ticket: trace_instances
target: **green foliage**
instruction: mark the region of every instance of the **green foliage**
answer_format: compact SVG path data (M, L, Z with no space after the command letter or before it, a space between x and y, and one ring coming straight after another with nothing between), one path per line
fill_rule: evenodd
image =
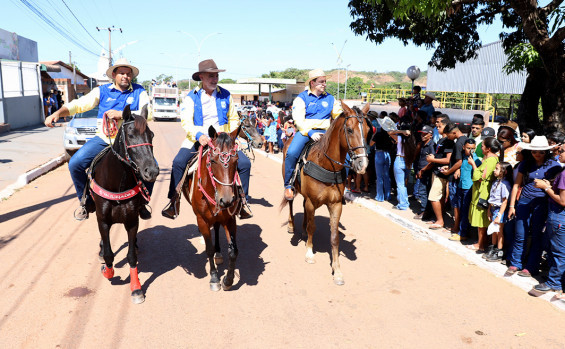
M218 82L220 83L231 84L235 84L236 82L236 80L231 79L227 78L225 79L223 79Z
M308 73L309 69L288 68L283 71L272 71L268 74L264 74L260 77L265 78L270 78L291 79L295 79L298 81L305 81L308 77Z
M164 83L171 82L173 79L173 77L168 75L162 74L161 74L154 79L159 83L160 82L166 82Z
M552 22L552 25L550 31L551 34L555 33L555 32L558 28L562 27L565 21L565 7L562 5L553 11L549 16L549 22Z
M177 82L177 87L178 85L179 90L186 90L190 88L194 88L197 84L197 82L193 81L192 81L189 86L189 79L185 79L187 80L182 80Z
M542 62L538 52L534 49L532 45L528 43L520 43L507 51L508 57L506 64L503 68L504 72L508 74L534 68L542 67Z

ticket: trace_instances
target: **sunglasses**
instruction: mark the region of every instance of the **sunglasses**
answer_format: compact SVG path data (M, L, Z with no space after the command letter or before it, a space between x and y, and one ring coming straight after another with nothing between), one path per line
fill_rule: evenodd
M557 152L560 154L565 153L565 149L559 148L558 148Z

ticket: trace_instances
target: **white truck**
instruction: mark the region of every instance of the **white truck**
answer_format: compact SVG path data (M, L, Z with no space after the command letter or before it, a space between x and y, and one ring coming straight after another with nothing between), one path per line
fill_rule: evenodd
M152 86L150 95L153 117L156 120L176 120L179 115L179 92L177 87L156 86Z

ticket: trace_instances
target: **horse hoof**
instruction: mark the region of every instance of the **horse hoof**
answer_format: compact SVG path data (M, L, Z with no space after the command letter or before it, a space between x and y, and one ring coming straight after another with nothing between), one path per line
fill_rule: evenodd
M216 253L214 257L215 264L218 265L223 264L224 260L223 261L223 257L221 253Z
M222 288L225 292L226 291L230 290L233 285L232 284L228 286L227 284L226 286L226 277L224 277L222 281ZM233 281L232 282L233 284Z
M316 262L317 261L313 258L315 257L305 257L305 261L309 264L315 264Z
M334 282L336 285L341 286L345 284L344 279L341 277L334 277Z
M131 295L132 297L132 302L135 304L140 304L144 302L145 301L145 297L142 290L140 289L138 290L134 290Z
M112 278L114 275L114 268L107 268L105 264L101 266L101 272L104 277L108 279Z
M221 288L219 281L218 283L210 283L210 290L216 292L220 290Z

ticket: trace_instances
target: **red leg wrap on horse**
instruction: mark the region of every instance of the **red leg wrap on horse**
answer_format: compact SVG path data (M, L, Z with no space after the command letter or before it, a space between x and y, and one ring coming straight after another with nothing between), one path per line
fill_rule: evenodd
M137 267L133 268L130 268L130 287L132 292L136 290L137 290L141 289L140 280L139 282L138 273Z
M114 268L109 268L105 265L103 265L102 269L102 273L105 278L109 279L113 277L114 275Z

